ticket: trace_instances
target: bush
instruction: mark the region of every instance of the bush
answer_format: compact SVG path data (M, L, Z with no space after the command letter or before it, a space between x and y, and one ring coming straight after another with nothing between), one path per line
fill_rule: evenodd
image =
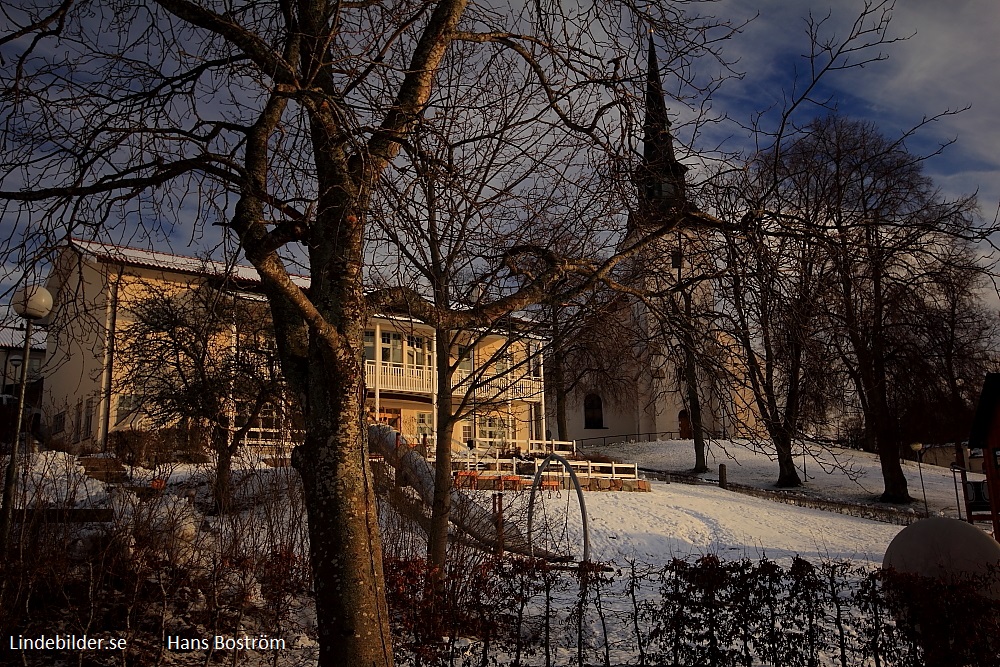
M176 462L185 463L204 463L209 460L204 451L203 444L205 440L199 429L189 429L177 427L150 431L130 430L113 431L108 435L109 450L126 465L151 468L164 463Z

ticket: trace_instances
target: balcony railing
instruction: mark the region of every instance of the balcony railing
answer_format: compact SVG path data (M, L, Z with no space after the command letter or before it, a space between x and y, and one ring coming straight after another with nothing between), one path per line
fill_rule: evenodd
M476 395L481 401L509 400L540 401L543 390L543 382L541 378L523 376L515 372L491 378L475 376L470 380L468 371L457 371L454 377L453 386L457 392L465 393L474 382ZM380 362L368 360L366 364L366 384L371 389L427 394L433 394L436 390L436 375L433 368L392 362Z
M382 390L430 394L434 393L436 387L435 374L433 368L407 365L401 363L366 361L366 383L369 388L378 388Z
M459 371L455 373L453 384L457 391L464 393L474 386L476 395L483 401L504 400L540 401L544 387L542 379L520 375L516 371L496 377L479 377L475 376L469 379L470 374L466 371Z

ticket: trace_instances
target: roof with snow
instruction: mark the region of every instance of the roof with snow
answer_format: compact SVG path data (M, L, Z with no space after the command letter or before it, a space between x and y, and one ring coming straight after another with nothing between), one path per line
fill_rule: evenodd
M180 255L161 251L147 250L73 238L69 240L69 246L99 261L197 275L229 276L244 282L259 283L261 278L253 266ZM307 276L290 274L292 281L300 287L308 288L310 281Z
M100 262L119 264L200 276L229 276L243 283L260 284L260 276L254 267L246 265L174 254L167 252L148 250L74 238L69 238L68 247ZM522 313L504 319L512 326L520 325L530 329L539 325L530 314ZM307 275L290 274L291 281L303 289L308 289L311 281ZM404 312L381 312L380 317L398 317L402 319L411 320L410 316ZM544 336L535 335L529 337L544 338Z
M5 324L0 327L0 348L19 349L23 348L25 332L23 326ZM37 328L33 330L31 340L31 350L42 351L46 350L46 331Z

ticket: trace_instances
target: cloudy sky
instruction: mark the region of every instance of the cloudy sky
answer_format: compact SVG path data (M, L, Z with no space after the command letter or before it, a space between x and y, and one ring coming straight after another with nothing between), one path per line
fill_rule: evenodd
M825 91L843 113L874 121L886 136L895 137L927 116L970 107L962 113L943 118L922 129L918 139L906 145L914 152L932 152L940 143L956 142L926 164L927 171L946 195L978 192L982 215L992 220L1000 203L1000 75L1000 42L995 34L1000 24L1000 3L995 0L896 0L888 33L890 37L909 38L881 49L888 59L859 68L837 73L825 80ZM842 39L865 3L858 0L723 0L711 11L719 17L748 18L760 14L724 48L727 57L740 59L736 68L745 73L744 80L727 83L716 98L715 108L745 120L749 110L765 108L775 100L775 91L790 90L797 69L801 72L808 43L804 18L810 12L818 18L831 14L824 34ZM739 130L729 127L733 143L741 140Z
M841 112L874 121L886 136L896 136L928 116L969 107L959 114L945 117L923 128L917 139L907 144L914 152L932 153L939 144L954 141L941 155L933 157L925 167L946 196L978 192L983 217L993 219L1000 205L1000 135L996 116L1000 105L1000 88L995 70L1000 59L1000 48L994 34L1000 23L1000 0L897 0L889 29L889 38L908 38L880 49L887 59L860 68L835 73L824 79L823 95L828 95ZM723 53L745 77L726 82L714 99L714 111L746 123L755 112L774 106L783 91L790 93L807 63L802 56L808 48L805 19L810 12L817 18L831 15L824 26L824 36L842 40L864 5L863 0L720 0L702 5L700 10L737 23L753 19L740 33L723 45ZM719 144L730 151L746 147L747 134L735 121L708 128L692 147L699 152ZM180 230L174 250L184 252L191 235ZM802 123L823 110L804 108L798 119ZM8 278L18 272L9 266L2 277ZM9 280L0 280L0 287L9 287Z

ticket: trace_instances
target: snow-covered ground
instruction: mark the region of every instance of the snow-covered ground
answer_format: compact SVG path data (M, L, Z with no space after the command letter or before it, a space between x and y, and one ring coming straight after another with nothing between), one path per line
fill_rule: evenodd
M805 486L794 490L815 497L857 503L875 503L884 489L877 455L860 451L810 445L804 458L800 446L794 448L796 466ZM771 489L778 476L778 467L773 452L765 452L753 444L728 441L709 441L706 456L710 472L701 477L705 479L717 480L719 464L726 464L728 480L733 483ZM641 468L668 471L689 471L694 465L693 441L689 440L667 440L653 442L617 443L598 449L587 450L606 454L624 462L637 462ZM911 508L923 512L923 500L920 474L921 470L930 513L958 517L953 473L947 468L929 465L918 466L915 461L902 461L902 468L907 479L910 495L917 501ZM971 474L969 479L983 479L982 475Z
M707 485L653 482L651 493L586 493L593 558L618 562L628 558L653 565L677 556L712 554L731 558L768 556L771 560L786 560L796 555L812 559L845 559L880 563L886 547L903 526L769 501ZM879 462L873 454L850 450L815 451L816 456L806 458L804 475L801 456L796 458L806 485L794 491L815 497L859 503L874 503L882 490ZM777 477L777 463L765 453L731 442L711 443L707 456L711 472L702 476L707 480L717 480L719 463L726 463L729 482L771 489ZM615 444L596 450L625 462L636 462L643 468L667 471L688 471L694 464L692 441L671 441ZM922 465L923 484L931 514L958 517L953 476L948 468ZM923 514L920 472L915 462L902 462L912 496L918 500L908 507L911 512Z
M653 482L651 493L592 493L585 496L589 515L593 560L622 563L627 559L656 566L675 557L710 554L726 559L767 557L776 561L785 561L797 555L810 559L858 560L880 563L886 546L902 527L824 511L792 506L722 490L714 486L693 486L685 484Z
M601 492L584 494L590 521L591 559L621 564L630 559L653 567L679 556L714 554L724 558L765 557L782 562L796 555L812 559L843 559L879 563L886 548L901 526L821 510L798 507L720 489L715 484L695 485L652 481L652 493ZM816 446L804 460L800 454L795 458L805 485L794 491L818 498L874 504L882 488L879 464L876 456L853 450L821 450ZM108 499L101 483L85 477L71 456L49 451L36 456L30 469L33 490L48 500L64 500L80 505L100 505ZM701 477L707 482L717 481L719 464L725 462L730 483L771 489L777 474L777 464L769 454L740 443L713 441L706 452L710 471ZM694 463L692 441L671 441L613 444L594 451L653 470L686 472ZM958 517L953 475L947 468L923 465L923 485L931 514ZM582 550L582 526L576 498L567 496L547 506L567 516L565 541L576 551ZM206 477L205 466L176 465L157 474L167 477L167 495L184 493L195 479ZM923 513L923 494L918 466L907 460L902 464L915 502L906 509L915 515ZM256 468L260 475L286 477L289 472L256 466L248 459L237 465L239 478ZM513 519L522 521L526 513L512 510ZM482 494L481 501L489 508L490 494ZM507 503L525 502L508 494ZM203 482L199 493L207 495L208 488ZM141 477L143 470L135 469L133 475ZM248 480L264 478L251 474Z
M716 554L721 560L768 559L787 566L796 554L814 563L850 561L877 568L889 543L903 527L848 515L785 504L720 488L714 483L720 462L726 464L730 483L770 489L777 475L777 464L767 454L732 443L715 442L707 453L710 469L701 485L653 481L651 493L591 492L584 494L590 529L591 559L614 565L615 578L602 592L611 627L598 627L596 614L589 613L585 635L596 637L607 631L614 661L635 663L632 626L614 621L627 618L632 603L627 586L630 561L645 578L639 597L643 604L654 603L659 590L653 573L675 558ZM46 502L83 506L114 505L117 522L135 527L130 544L139 564L143 553L197 572L212 572L218 592L262 609L270 563L299 563L306 550L305 519L294 470L269 468L242 456L234 470L234 486L242 511L223 517L207 516L209 466L175 464L155 470L130 469L135 486L146 486L155 478L167 480L164 497L144 502L125 489L109 494L103 483L87 478L73 456L48 451L36 456L25 473L30 494ZM819 498L873 504L882 488L877 458L858 451L827 451L806 459L803 493ZM563 581L550 611L536 597L525 610L528 619L551 618L556 664L574 664L577 642L572 614L579 590ZM683 472L693 467L693 447L690 441L617 444L601 452L648 469ZM306 664L313 659L317 623L308 596L290 593L289 608L281 633L290 648L278 655L278 665ZM536 510L553 518L552 524L576 557L582 556L582 524L575 494L561 492L536 498ZM170 607L151 605L165 614L163 621L172 633L209 634L203 618L205 593L199 589ZM954 486L950 470L924 465L923 478L931 513L957 516ZM423 555L422 537L408 531L397 515L383 503L384 518L396 517L397 526L384 528L385 542ZM923 513L920 475L914 462L902 464L916 502L907 508L915 516ZM511 521L524 521L528 493L506 492L503 499ZM245 619L232 631L271 632L270 626L254 626ZM488 511L494 498L491 491L471 492ZM204 656L168 653L167 665L192 658L204 662ZM150 531L160 531L171 539L150 538ZM468 639L473 658L478 643ZM498 658L508 657L501 646Z

